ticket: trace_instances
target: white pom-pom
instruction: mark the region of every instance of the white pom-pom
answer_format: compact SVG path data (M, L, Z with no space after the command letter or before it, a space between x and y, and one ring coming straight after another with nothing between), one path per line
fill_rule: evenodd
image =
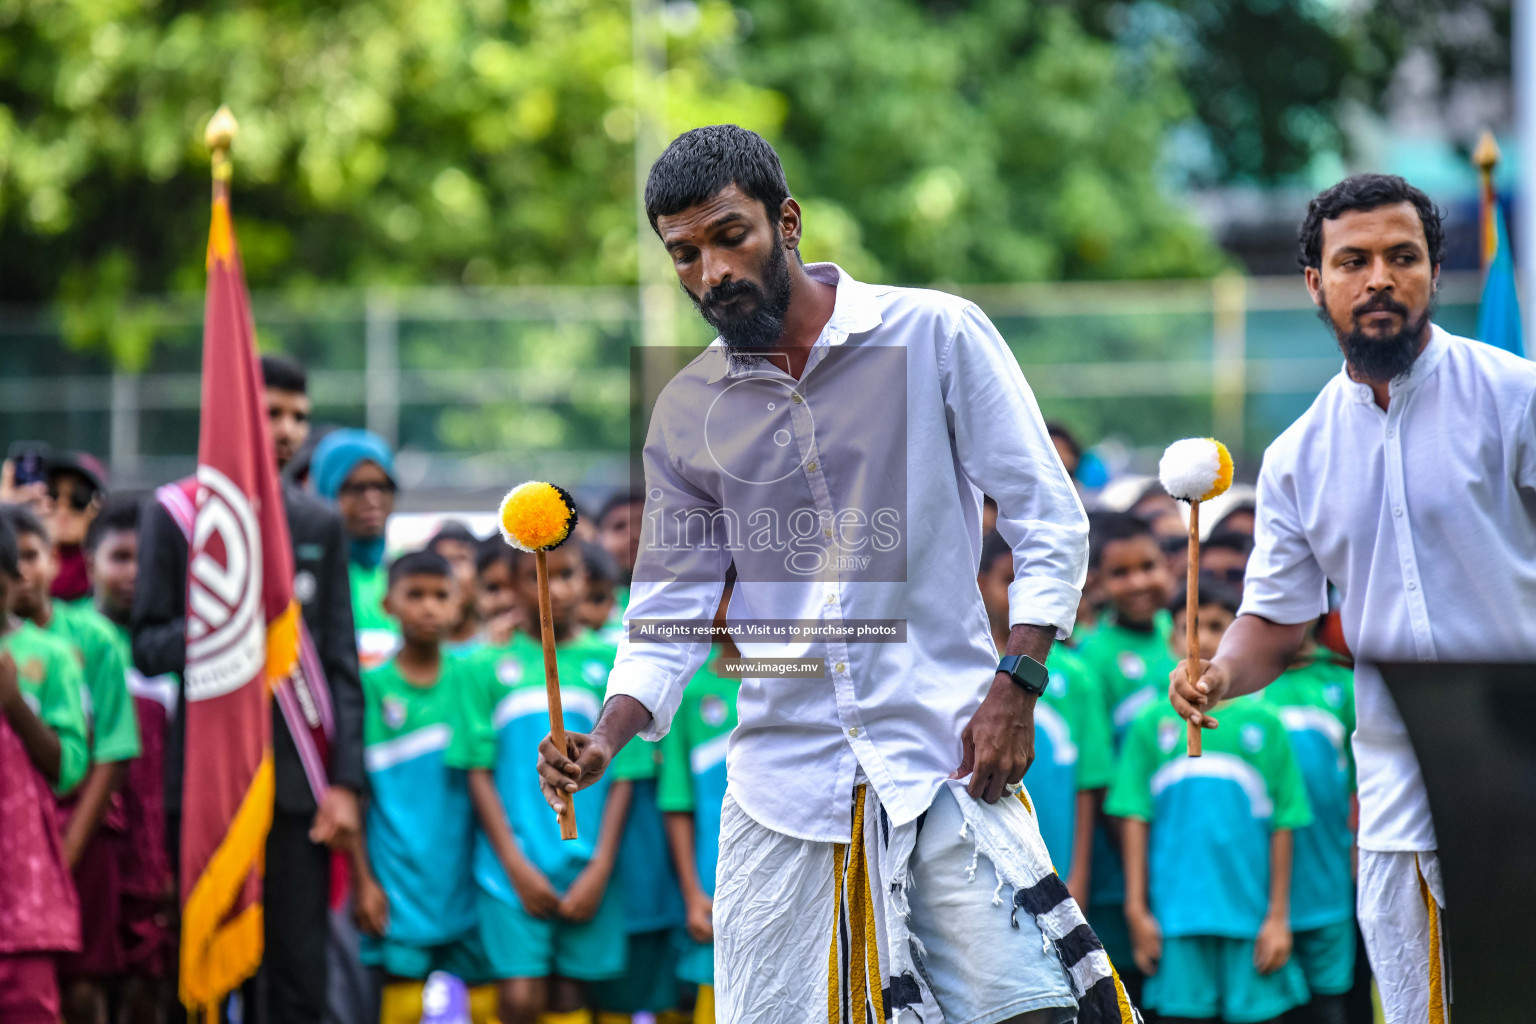
M1221 443L1211 438L1188 438L1173 443L1166 450L1159 464L1159 479L1165 491L1174 498L1187 501L1209 500L1226 490L1232 479L1232 463L1230 455Z

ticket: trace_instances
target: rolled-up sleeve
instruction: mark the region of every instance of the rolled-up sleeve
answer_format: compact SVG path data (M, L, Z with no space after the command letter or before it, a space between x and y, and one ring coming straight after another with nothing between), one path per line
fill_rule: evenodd
M1058 640L1070 637L1088 568L1088 523L1082 504L1051 440L1030 387L1006 343L982 311L973 304L962 311L955 333L941 356L940 375L947 415L965 476L998 504L997 530L1013 551L1015 577L1009 588L1009 623L1055 627Z
M1327 580L1305 535L1293 489L1294 481L1266 456L1258 481L1255 523L1255 545L1246 570L1242 603L1239 614L1255 615L1279 624L1292 625L1314 620L1327 610Z
M680 474L667 442L666 417L695 415L670 399L665 389L657 401L643 454L646 489L642 536L615 665L609 677L607 699L623 694L637 700L653 714L652 722L639 736L654 743L667 734L686 685L707 658L712 648L710 639L631 642L631 622L638 619L660 619L705 622L712 620L721 597L732 554L710 535L682 543L655 535L657 525L682 521L691 513L714 514L719 504Z

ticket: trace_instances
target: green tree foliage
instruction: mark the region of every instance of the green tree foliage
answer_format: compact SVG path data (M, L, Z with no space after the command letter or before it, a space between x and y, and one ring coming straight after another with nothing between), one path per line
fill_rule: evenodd
M144 366L157 336L152 295L201 291L209 172L200 129L216 105L228 102L241 124L235 155L236 218L251 286L302 295L327 286L381 284L625 284L635 280L634 142L638 124L628 0L377 0L355 3L248 0L195 4L180 0L0 0L0 302L57 302L74 343L110 350L122 366ZM1012 0L943 5L916 0L703 0L662 6L666 73L640 96L668 133L726 119L760 130L782 148L793 187L807 210L809 256L841 260L854 272L916 283L1201 275L1221 265L1212 245L1159 186L1159 159L1168 127L1191 110L1167 60L1122 61L1113 43L1090 35L1068 6Z
M1190 161L1196 184L1233 181L1274 182L1300 173L1319 155L1347 155L1347 142L1340 129L1340 115L1346 102L1377 109L1385 103L1395 74L1406 55L1417 50L1434 62L1444 92L1460 84L1508 79L1511 0L1371 0L1362 4L1338 0L1074 0L1073 5L1095 36L1116 42L1128 60L1146 59L1166 64L1171 57L1194 109L1194 137L1210 149L1207 159Z
M754 31L739 49L746 77L781 92L790 101L783 148L792 188L839 202L886 274L901 280L970 282L1175 276L1207 273L1220 265L1208 240L1162 192L1158 170L1168 127L1191 112L1171 66L1152 60L1131 68L1108 42L1089 36L1072 12L1057 5L1000 0L942 4L895 0L747 0Z

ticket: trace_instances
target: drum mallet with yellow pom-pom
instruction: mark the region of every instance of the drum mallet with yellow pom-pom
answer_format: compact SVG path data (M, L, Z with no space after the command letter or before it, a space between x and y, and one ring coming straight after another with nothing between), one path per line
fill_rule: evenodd
M1226 446L1212 438L1187 438L1173 443L1166 450L1159 463L1159 478L1164 489L1171 497L1188 502L1190 507L1188 556L1186 632L1188 651L1187 672L1192 681L1199 679L1201 657L1198 638L1199 576L1199 504L1217 497L1230 487L1233 477L1233 462ZM1188 756L1201 757L1202 728L1190 721L1187 728Z
M503 539L511 546L534 554L536 562L539 614L552 742L557 749L570 755L564 728L549 588L546 553L569 539L577 521L576 505L567 491L546 482L530 481L519 485L509 492L500 504L498 520ZM577 824L573 800L567 798L559 817L562 839L577 839Z

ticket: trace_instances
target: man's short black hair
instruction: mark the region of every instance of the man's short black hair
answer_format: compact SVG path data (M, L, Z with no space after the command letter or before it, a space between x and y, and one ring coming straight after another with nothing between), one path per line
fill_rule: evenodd
M0 573L13 580L19 578L19 556L17 542L14 532L11 527L7 516L0 514ZM0 506L1 511L8 506Z
M264 387L270 389L307 395L307 375L303 366L291 357L268 354L260 358Z
M1222 578L1212 574L1201 573L1199 580L1199 607L1217 606L1222 607L1235 617L1238 613L1241 603L1238 592ZM1186 586L1180 586L1167 607L1171 614L1187 610L1188 591ZM1208 657L1215 652L1206 651L1201 653Z
M1298 262L1301 268L1320 268L1322 259L1322 223L1350 211L1368 211L1384 206L1407 202L1414 206L1422 222L1431 264L1437 267L1442 261L1444 249L1443 213L1426 194L1399 176L1372 173L1352 176L1323 191L1310 202L1298 234L1299 249Z
M429 550L419 550L403 554L392 562L388 571L388 586L392 588L400 580L408 576L425 575L451 578L452 570L447 560L441 555Z
M458 542L478 546L479 540L464 524L456 520L449 520L441 525L428 542L425 549L437 553L439 544L443 542Z
M110 495L88 528L84 540L84 548L89 553L93 553L109 533L137 533L140 516L141 498L138 494L120 493Z
M582 556L589 583L602 583L616 585L620 575L618 564L611 554L599 544L585 540L581 545Z
M780 160L772 146L758 134L730 123L696 128L676 137L650 169L645 191L646 209L652 229L656 230L659 216L676 214L707 200L732 184L764 205L770 224L778 224L782 203L790 194Z
M1104 550L1111 543L1145 537L1156 540L1155 534L1145 520L1138 516L1127 512L1096 512L1089 514L1090 542L1090 567L1097 568L1101 561Z
M4 518L19 543L20 536L27 535L39 537L46 543L52 542L46 526L33 510L26 506L13 504L0 506L0 517Z
M1007 541L1003 539L997 530L993 529L987 533L983 539L978 573L984 574L990 571L997 560L1005 556L1009 558L1011 564L1012 550Z
M603 523L612 512L618 509L634 505L644 505L645 500L643 492L636 490L618 492L611 496L605 501L593 523L600 529Z

